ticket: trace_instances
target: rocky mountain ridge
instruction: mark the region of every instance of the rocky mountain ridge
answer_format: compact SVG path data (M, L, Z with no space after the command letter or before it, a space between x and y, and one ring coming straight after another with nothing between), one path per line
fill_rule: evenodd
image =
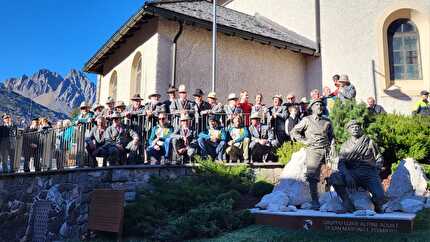
M37 103L55 111L60 113L69 114L71 110L79 106L81 102L86 101L90 103L94 103L96 96L96 85L88 79L88 78L83 72L73 69L64 77L57 73L46 69L42 69L30 76L24 75L20 77L6 79L3 83L6 90L15 92L25 97L30 98Z

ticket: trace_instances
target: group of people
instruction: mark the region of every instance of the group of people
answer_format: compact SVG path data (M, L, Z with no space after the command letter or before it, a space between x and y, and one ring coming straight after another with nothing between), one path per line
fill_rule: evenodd
M303 98L297 103L295 94L288 94L284 103L282 95L273 95L271 106L263 104L263 95L260 93L255 96L255 103L251 105L247 90L242 90L238 96L234 93L229 94L225 105L220 103L215 92L208 93L205 100L205 93L200 89L196 89L190 100L185 85L180 85L178 89L171 87L167 90L168 100L162 102L160 93L153 93L148 96L148 100L144 105L139 94L134 95L131 99L131 104L127 106L121 101L116 102L110 96L107 100L106 105L94 104L92 109L84 103L81 106L81 112L74 122L78 125L96 122L86 139L86 146L92 164L98 157L102 157L111 164L131 163L139 159L158 164L166 164L173 160L179 163L189 161L197 154L204 158L210 157L215 160L236 162L267 161L276 161L275 149L287 141L293 140L291 133L295 126L305 117L311 113L311 106L321 101L324 115L328 116L333 101L337 98L341 100L354 99L356 94L355 87L351 84L347 75L337 75L333 77L336 90L332 93L329 88L324 88L323 95L316 89L311 92L311 99ZM368 107L376 110L375 113L382 113L382 107L376 105L373 98L373 105ZM145 119L145 123L140 122Z
M50 129L58 130L53 136L55 151L53 156L57 161L57 168L64 166L64 151L69 150L75 133L80 133L84 141L81 146L88 158L84 164L93 167L97 166L97 157L103 158L103 165L114 165L136 163L143 161L147 163L164 164L174 161L181 163L191 161L195 155L221 161L229 160L233 162L240 161L247 162L276 161L275 149L288 141L299 140L299 136L294 137L294 133L303 128L306 122L304 118L312 114L312 105L321 106L323 116L328 117L336 99L343 100L355 100L356 92L347 75L333 75L335 90L331 91L329 87L324 87L322 93L317 88L311 91L309 100L305 97L297 101L295 94L287 94L285 101L282 95L273 95L271 106L263 104L263 94L257 93L254 104L249 101L248 91L242 90L238 96L234 93L229 94L225 105L220 103L215 92L211 92L206 95L201 89L196 89L190 100L185 86L171 87L167 90L168 100L160 101L161 95L156 92L149 94L147 103L143 103L143 99L138 93L132 97L128 106L122 101L116 101L110 96L104 105L97 103L91 106L84 101L80 106L80 113L72 120L59 121L53 128L46 118L34 119L29 127L25 128L24 133L38 132ZM3 127L14 126L1 133L3 142L7 142L0 151L0 161L3 165L3 171L13 170L12 157L14 150L13 137L16 133L16 127L12 124L10 115L4 115ZM28 147L23 150L24 170L29 171L30 158L39 161L41 157L42 142L35 138L27 138ZM417 107L416 113L421 114L429 113L428 92L422 91L422 99ZM369 113L378 114L385 113L384 108L377 104L373 96L367 99ZM40 170L40 162L34 162L35 170ZM9 159L9 166L5 165Z

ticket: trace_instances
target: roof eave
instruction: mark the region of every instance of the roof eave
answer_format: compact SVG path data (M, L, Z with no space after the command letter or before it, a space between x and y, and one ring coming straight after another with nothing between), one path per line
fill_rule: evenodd
M127 34L129 30L133 28L137 22L141 20L146 15L157 16L161 16L172 19L178 19L190 24L196 24L203 28L212 29L212 22L210 21L200 19L165 9L157 7L151 4L147 4L141 8L109 39L83 67L83 71L88 73L103 74L103 65L99 63L102 59L106 58L106 54ZM279 48L291 50L291 51L308 55L315 55L316 50L308 47L264 36L227 26L218 24L218 31L223 33L258 42L262 44L270 45Z
M218 24L216 29L220 32L239 37L250 40L256 41L260 43L270 45L279 48L283 48L288 49L292 51L301 53L309 55L314 55L317 50L308 47L299 45L292 43L260 35L246 31L223 25ZM212 29L212 22L210 21L200 19L165 9L154 6L148 6L146 10L152 13L152 14L162 16L168 18L174 18L179 19L185 22L194 23L198 25L203 28Z
M83 71L85 72L98 74L102 74L102 66L97 64L101 59L106 57L104 56L110 51L113 46L121 40L123 36L127 34L129 30L133 28L137 22L141 20L146 13L144 8L140 8L125 24L123 24L119 30L113 34L111 38L97 51L95 55L93 55L89 61L84 64Z

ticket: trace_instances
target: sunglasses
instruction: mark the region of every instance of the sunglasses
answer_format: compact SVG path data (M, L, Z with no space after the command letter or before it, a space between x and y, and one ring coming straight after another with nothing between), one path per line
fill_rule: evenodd
M166 118L159 118L159 120L166 120Z

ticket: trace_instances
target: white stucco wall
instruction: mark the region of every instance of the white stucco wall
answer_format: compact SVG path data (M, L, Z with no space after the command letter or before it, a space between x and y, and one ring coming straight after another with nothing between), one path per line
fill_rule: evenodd
M227 7L250 15L254 15L257 13L266 17L277 23L282 25L295 32L311 40L316 41L315 14L315 0L233 0L224 5Z
M142 55L142 73L141 88L140 95L145 98L148 94L156 90L157 67L158 47L159 36L156 31L157 29L158 19L154 19L143 25L141 29L134 33L133 37L126 39L128 40L107 59L103 71L104 73L101 77L100 100L101 104L105 102L108 96L110 79L113 72L116 71L118 76L117 93L117 100L121 100L129 104L130 97L134 94L130 91L131 85L131 76L133 59L139 51Z
M285 95L291 91L300 96L306 95L307 88L305 80L306 64L306 59L304 55L291 52L285 49L280 49L235 37L227 36L220 33L218 37L218 63L216 91L222 103L230 92L238 93L244 89L249 90L251 100L257 92L262 92L267 103L271 102L271 95L278 93ZM205 29L186 25L177 45L177 85L185 84L192 93L197 87L208 92L211 88L211 32ZM160 37L159 44L159 49L171 50L171 41L179 28L176 22L165 20L160 20L158 32ZM170 81L170 73L163 73L170 65L171 56L165 53L159 52L158 60L159 68L158 82L165 88Z
M403 113L409 113L413 104L416 100L421 89L430 89L430 64L428 60L430 53L428 32L430 27L427 23L430 19L430 0L355 0L351 1L339 0L321 0L321 49L322 63L323 85L332 86L331 75L344 73L349 75L352 82L356 87L358 98L364 100L368 97L376 94L379 102L389 111L399 111ZM387 74L384 67L384 51L382 47L382 38L383 34L382 27L385 18L391 13L402 8L411 8L420 11L419 27L421 42L421 54L423 58L423 67L424 81L407 83L389 95L385 92ZM372 68L372 61L375 61L375 73ZM375 74L376 85L373 81Z

